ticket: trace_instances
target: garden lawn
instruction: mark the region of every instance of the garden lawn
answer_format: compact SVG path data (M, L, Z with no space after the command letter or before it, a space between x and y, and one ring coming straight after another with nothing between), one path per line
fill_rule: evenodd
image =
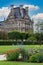
M28 48L35 49L40 49L38 48L43 49L43 45L39 46L41 45L16 45L14 46L0 46L0 54L4 54L5 52L9 50L13 50L17 48L21 48L30 49Z
M4 61L0 61L0 65L43 65L43 63L32 63L20 62L12 62Z

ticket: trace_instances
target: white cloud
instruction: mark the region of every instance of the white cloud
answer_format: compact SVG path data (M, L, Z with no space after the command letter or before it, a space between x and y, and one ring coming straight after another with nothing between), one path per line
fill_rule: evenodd
M0 19L5 17L5 19L8 15L10 11L10 8L6 7L2 7L1 9L0 7Z
M35 26L38 22L39 23L43 22L43 13L39 13L37 14L32 16L33 21L34 19L34 31L37 31L37 26Z
M26 8L24 7L28 7L30 11L31 10L38 10L40 8L38 6L32 5L25 5L22 7Z
M43 20L43 13L39 13L37 14L32 16L33 19L39 19Z
M5 18L6 19L10 11L10 8L6 7L2 7L1 9L0 7L0 20L3 20ZM29 10L35 10L39 9L39 7L34 5L25 5L22 7L26 8L24 7L29 7ZM14 6L14 8L16 7L18 6Z

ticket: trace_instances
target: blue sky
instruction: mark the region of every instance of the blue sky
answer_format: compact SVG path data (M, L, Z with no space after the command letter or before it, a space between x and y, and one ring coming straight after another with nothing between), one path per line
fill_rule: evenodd
M29 11L30 18L32 15L34 19L34 16L38 15L36 16L38 16L42 15L42 19L43 17L43 0L0 0L0 9L2 9L4 7L10 7L11 4L15 4L13 5L18 6L21 4L26 5L32 5L40 7L38 8L40 9ZM4 16L0 16L0 21L3 17ZM40 17L39 16L39 18L40 18Z
M30 4L36 5L40 7L40 11L38 12L43 12L43 0L0 0L0 8L4 6L10 6L12 4L17 5L17 6L21 4L24 4L22 5L27 4L29 5Z

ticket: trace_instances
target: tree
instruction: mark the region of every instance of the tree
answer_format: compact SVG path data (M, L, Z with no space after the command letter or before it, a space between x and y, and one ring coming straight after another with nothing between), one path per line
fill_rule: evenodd
M4 39L3 40L7 39L7 33L3 31L0 31L0 39Z
M43 21L39 21L34 25L36 26L36 30L38 31L35 32L39 33L43 33Z
M8 34L9 39L16 39L14 40L20 39L20 33L17 31L12 31L8 33Z
M23 40L26 40L28 37L28 33L22 32L23 33L16 31L12 31L8 33L9 40L10 39L18 41L19 40L20 41L21 40L23 44Z
M27 40L28 36L28 33L24 32L22 32L20 36L20 38L22 41L23 44L23 40Z
M31 35L28 39L30 41L34 44L34 42L38 41L37 40L35 36L33 35L35 34Z
M43 42L43 33L36 33L35 36L38 42L39 40L40 44L42 40Z

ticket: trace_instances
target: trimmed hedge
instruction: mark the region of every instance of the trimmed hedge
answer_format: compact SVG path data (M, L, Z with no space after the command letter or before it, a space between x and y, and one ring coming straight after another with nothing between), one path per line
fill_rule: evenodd
M16 41L8 40L0 40L0 45L14 45L12 44L17 45L17 42Z
M33 41L35 42L29 41L25 41L24 40L23 45L41 45L42 44L43 46L43 42Z
M9 40L0 40L0 45L18 45L22 44L22 42L21 41ZM43 42L37 42L27 41L23 41L23 46L24 45L39 45L43 44Z

